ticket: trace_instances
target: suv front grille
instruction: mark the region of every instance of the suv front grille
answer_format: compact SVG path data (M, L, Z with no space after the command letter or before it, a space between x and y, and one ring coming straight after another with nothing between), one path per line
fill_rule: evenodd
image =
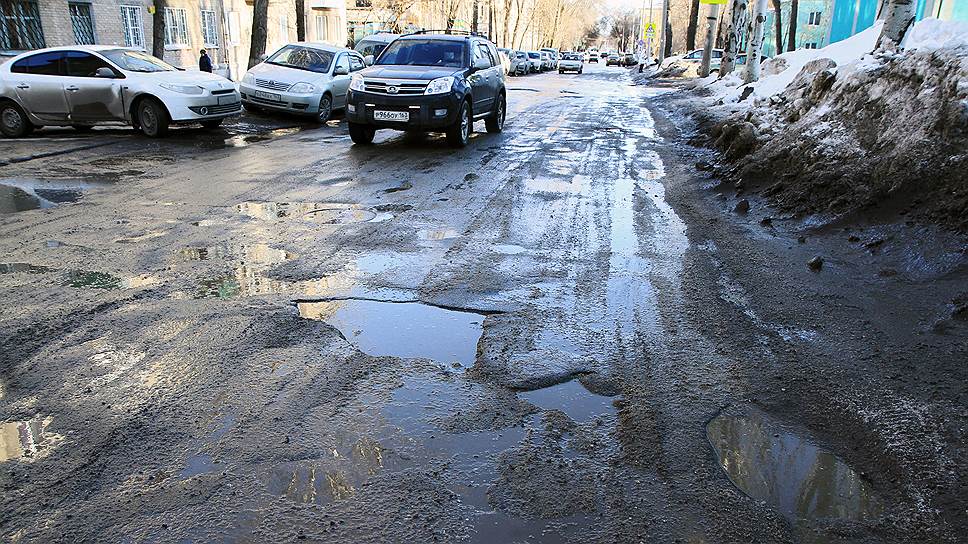
M287 83L268 80L256 78L255 82L258 87L266 88L279 91L283 91L288 90L291 84Z
M364 81L364 90L367 92L392 96L397 95L409 96L418 95L423 95L428 83L427 81L399 80L372 80L368 79ZM396 89L396 92L391 92L391 88Z

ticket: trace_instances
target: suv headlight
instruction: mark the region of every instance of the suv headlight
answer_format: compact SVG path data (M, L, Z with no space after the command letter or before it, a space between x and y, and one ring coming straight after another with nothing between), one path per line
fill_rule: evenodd
M195 85L180 85L165 83L160 83L159 86L171 91L183 94L194 95L203 95L204 89Z
M249 84L251 85L255 83L255 77L252 73L248 72L244 75L244 76L242 80L243 83Z
M365 90L365 86L364 79L362 75L356 74L352 78L350 86L350 90L363 92Z
M298 82L290 87L289 92L297 94L306 94L313 93L316 89L314 85L304 82Z
M454 78L450 76L443 77L432 80L427 86L424 94L427 95L447 93L451 90L454 82Z

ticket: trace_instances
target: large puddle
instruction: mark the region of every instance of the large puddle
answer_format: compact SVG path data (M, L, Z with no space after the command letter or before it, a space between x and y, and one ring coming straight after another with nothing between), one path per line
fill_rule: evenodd
M550 410L554 409L562 411L574 421L579 422L589 421L599 415L615 413L616 410L612 403L613 399L609 397L596 394L589 391L577 380L572 380L555 386L519 393L519 397L544 410Z
M62 440L61 436L48 432L47 429L51 422L51 418L36 418L25 421L11 422L0 424L0 462L15 460L34 460L47 454L55 443Z
M390 302L356 299L312 302L301 302L297 304L300 317L324 321L335 327L364 353L375 356L391 356L405 358L426 358L449 364L456 363L465 368L473 365L482 331L484 316L476 313L450 310L415 302Z
M841 459L818 446L809 438L773 420L759 410L752 409L745 415L719 415L707 425L707 436L717 454L720 465L735 485L750 497L767 503L790 519L838 518L855 521L877 517L883 510L883 506L866 482Z
M78 201L82 195L82 189L80 185L75 186L70 184L54 184L30 181L13 181L7 180L0 184L0 214L7 214L37 209L50 208L62 203Z

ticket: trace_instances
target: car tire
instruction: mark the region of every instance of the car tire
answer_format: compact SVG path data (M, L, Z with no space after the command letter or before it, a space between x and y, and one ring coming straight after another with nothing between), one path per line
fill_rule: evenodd
M579 69L577 73L578 75L579 73L579 75L583 73L583 69Z
M30 123L24 110L16 104L12 102L0 103L0 131L5 136L11 138L18 138L28 135L33 129L33 125Z
M212 120L206 120L201 122L201 125L206 129L215 129L219 127L222 123L223 119L214 119Z
M366 145L371 144L374 138L376 129L372 126L349 122L348 125L349 133L352 140L355 144Z
M264 110L263 109L257 106L246 103L243 103L243 106L246 111L252 113L260 113Z
M137 113L138 124L142 133L147 136L153 138L166 136L170 123L170 119L167 111L164 107L158 100L151 98L146 98L139 102L136 109Z
M506 98L503 92L493 114L485 119L485 123L487 132L494 134L502 132L506 117Z
M322 124L326 123L332 115L332 99L329 94L325 94L321 97L316 118L316 123Z
M454 124L446 131L446 138L449 145L454 148L463 148L468 144L473 127L473 119L471 115L470 109L467 101L464 101L459 110L457 119Z
M561 75L565 72L563 70L559 70L559 75Z

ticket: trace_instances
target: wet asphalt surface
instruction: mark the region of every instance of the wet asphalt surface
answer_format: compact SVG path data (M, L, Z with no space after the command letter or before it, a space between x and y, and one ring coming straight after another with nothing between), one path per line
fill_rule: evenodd
M774 217L753 197L749 214L732 213L736 196L693 165L716 156L687 145L691 123L663 101L668 88L633 87L627 70L592 66L581 76L538 75L509 80L509 121L503 135L476 134L465 150L448 150L441 136L378 132L376 146L353 147L339 118L320 128L294 119L247 116L213 132L180 127L166 140L146 140L129 129L100 129L89 135L46 129L25 140L0 142L0 484L3 488L0 535L21 542L960 542L966 535L967 268L963 242L927 228L884 224L844 225ZM817 254L825 259L819 273L805 266Z

